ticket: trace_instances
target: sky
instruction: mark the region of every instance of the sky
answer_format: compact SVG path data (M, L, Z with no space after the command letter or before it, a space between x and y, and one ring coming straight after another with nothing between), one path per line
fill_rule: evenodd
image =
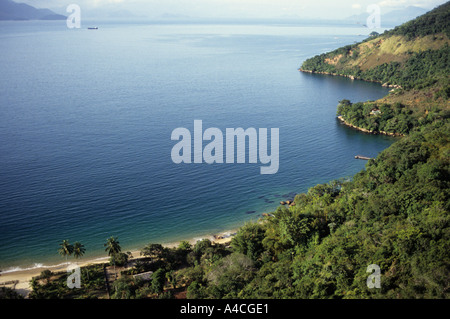
M65 15L65 10L69 4L78 4L82 10L107 14L126 10L137 16L154 17L159 17L163 15L183 16L205 18L273 18L286 17L310 19L343 19L349 16L366 12L369 5L377 4L380 8L381 13L410 6L417 6L429 10L448 1L438 0L13 0L17 2L23 2L39 8L48 8Z

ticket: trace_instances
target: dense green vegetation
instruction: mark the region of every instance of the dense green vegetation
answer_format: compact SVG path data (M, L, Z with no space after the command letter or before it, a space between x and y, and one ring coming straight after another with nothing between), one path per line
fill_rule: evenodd
M188 297L195 298L441 298L448 298L450 257L449 202L450 127L448 122L438 121L419 132L415 132L396 143L368 163L366 170L359 173L350 181L337 181L313 187L305 194L297 194L295 207L287 208L283 206L260 223L246 224L233 239L231 251L224 257L212 262L203 251L198 263L181 271L184 281L188 286ZM381 266L381 289L369 289L366 284L367 275L366 270L371 263Z
M438 50L428 50L420 52L410 53L405 63L396 62L384 63L368 70L362 70L357 67L353 67L349 68L345 67L339 68L339 65L328 64L325 60L330 54L322 54L305 61L302 66L302 70L310 70L314 72L320 72L350 76L368 81L399 85L405 89L420 89L432 86L440 80L446 80L448 76L447 73L449 67L450 47L447 45ZM346 54L338 63L344 66L348 59L355 59L351 56L347 56L354 46L348 46L331 53L333 56L342 54ZM449 87L448 80L445 87Z
M4 300L7 299L24 299L24 297L18 293L13 289L8 287L1 287L0 290L0 299Z
M430 35L430 34L445 33L450 38L450 1L444 4L431 11L425 15L421 16L414 20L403 24L397 27L392 30L386 32L386 34L391 35L405 35L409 38L412 39L416 37Z
M448 78L448 74L450 51L450 47L447 45L438 50L428 50L416 53L412 53L405 63L402 64L397 62L385 63L370 70L362 71L358 70L351 75L367 80L383 83L399 85L405 89L419 89L431 86L440 80Z
M443 120L450 117L450 111L439 107L434 107L425 115L415 112L401 103L398 102L393 104L370 102L364 102L352 103L348 100L344 99L338 103L337 115L343 117L346 122L355 126L366 129L373 132L388 132L401 135L405 135L415 128L419 126L421 127L439 120Z
M54 273L49 270L44 270L40 276L33 278L31 285L32 291L29 296L30 299L91 299L104 298L106 294L103 267L102 265L92 265L81 268L81 282L83 283L79 289L70 289L67 285L67 281L69 274L66 272Z

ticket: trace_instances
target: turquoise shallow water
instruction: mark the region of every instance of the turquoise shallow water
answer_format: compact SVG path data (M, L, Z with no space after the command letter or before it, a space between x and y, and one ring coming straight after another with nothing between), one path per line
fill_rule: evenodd
M41 264L50 265L65 261L57 253L58 243L64 239L83 242L87 250L85 259L105 256L103 244L109 236L117 236L124 250L140 249L148 242L167 243L210 235L234 228L276 208L280 200L320 183L351 175L364 168L365 161L353 160L356 154L375 156L394 141L386 137L365 135L344 127L337 122L335 114L337 102L345 97L355 102L376 99L386 94L387 90L376 84L297 72L301 62L309 57L363 39L369 30L343 26L312 26L268 23L248 24L105 24L97 30L68 30L62 22L0 22L0 250L0 269L26 268ZM173 164L170 154L175 142L170 139L172 130L183 126L192 131L195 119L203 120L203 128L216 127L225 132L226 128L280 128L280 166L277 175L260 175L260 164Z

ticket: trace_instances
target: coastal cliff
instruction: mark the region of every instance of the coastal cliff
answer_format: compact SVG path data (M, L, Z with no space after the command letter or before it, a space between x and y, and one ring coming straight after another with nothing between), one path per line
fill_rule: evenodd
M395 88L401 89L403 88L399 85L394 84L382 83L382 81L370 80L359 77L352 75L341 74L329 72L321 71L314 71L301 68L298 69L298 70L305 73L318 74L335 76L346 77L352 80L359 80L369 82L378 83L382 84L382 87Z

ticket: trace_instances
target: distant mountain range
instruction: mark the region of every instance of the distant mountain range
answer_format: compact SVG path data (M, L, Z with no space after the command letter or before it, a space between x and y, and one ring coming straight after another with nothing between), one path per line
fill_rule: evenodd
M381 27L394 26L402 24L419 16L426 13L427 10L419 7L413 6L409 6L404 9L393 10L385 13L381 10ZM364 12L357 15L353 15L345 19L350 22L350 21L354 22L358 24L366 24L367 19L371 13Z
M22 3L17 3L10 0L0 0L0 20L63 20L67 19L67 17L56 13L48 9L38 9L26 4Z
M38 9L24 3L17 3L11 0L0 0L0 20L64 20L68 17L56 13L48 9ZM413 19L420 15L424 14L427 10L414 6L410 6L404 9L395 10L385 13L381 11L381 27L392 27ZM98 18L98 17L106 19L111 18L133 19L140 18L147 18L141 15L136 15L127 10L116 10L107 14L102 11L93 9L89 14L94 17ZM365 25L370 13L364 12L362 13L345 18L344 20L351 23ZM187 16L165 13L158 18L163 19L169 19L188 18ZM296 16L288 16L292 18Z

